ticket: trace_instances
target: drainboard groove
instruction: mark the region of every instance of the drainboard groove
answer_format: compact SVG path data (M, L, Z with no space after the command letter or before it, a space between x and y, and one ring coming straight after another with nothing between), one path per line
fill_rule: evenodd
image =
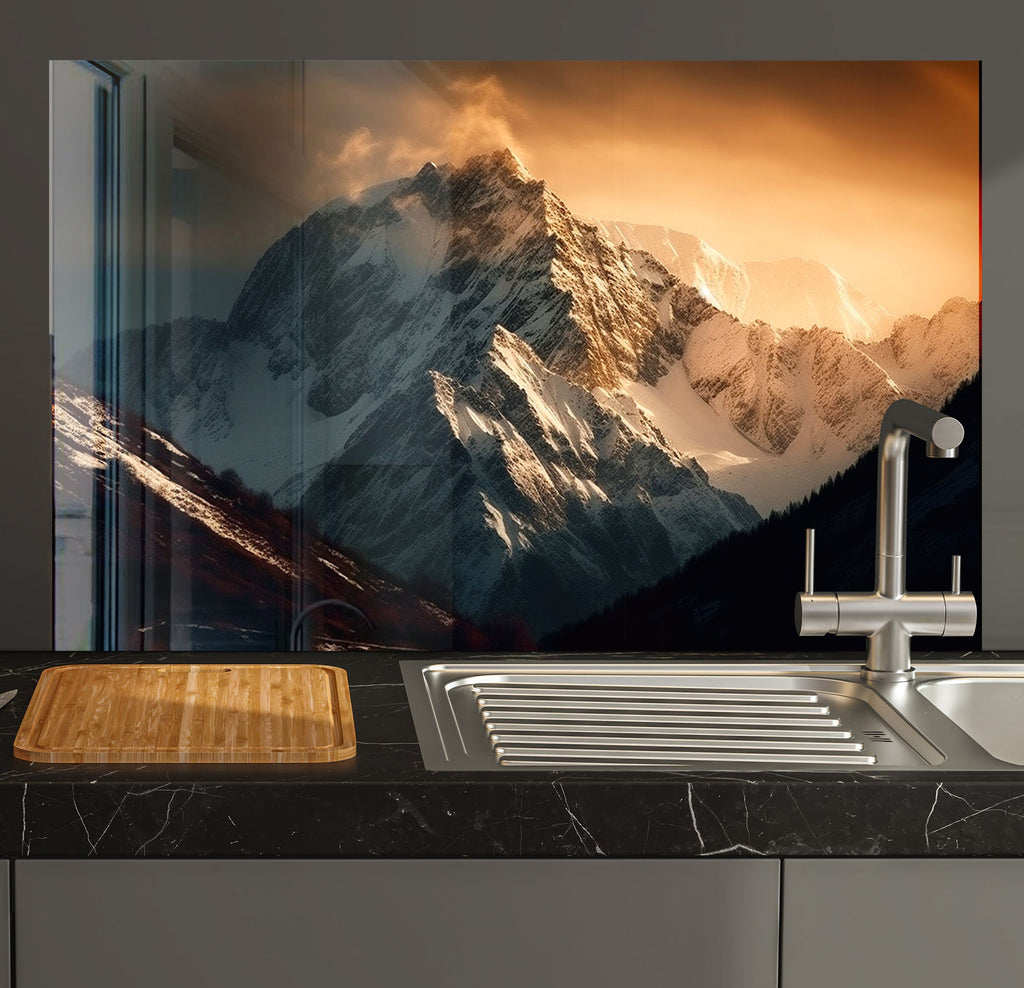
M749 727L729 727L718 724L712 727L692 726L654 725L639 723L612 724L601 722L568 722L544 723L539 721L487 720L484 725L488 732L537 733L550 732L555 725L562 734L575 733L587 734L599 730L607 735L649 735L669 737L697 737L701 736L750 737L789 739L801 738L848 739L852 737L852 731L837 729L777 729L770 727L754 730ZM872 732L864 731L865 735L870 737Z
M698 762L805 763L875 765L876 756L863 753L864 745L853 738L815 692L709 688L625 688L621 686L536 684L476 683L470 688L497 763L509 767L579 766L594 767L687 764Z
M640 753L623 750L599 749L583 749L572 751L557 748L528 750L509 747L497 747L495 753L499 764L511 766L561 766L584 765L595 767L629 766L638 768L648 764L662 764L670 763L685 765L694 762L794 763L872 765L877 761L872 755L800 753L796 754L776 752L767 753L747 751L730 752L707 750L689 751L685 753L651 751Z
M492 733L490 739L493 746L508 750L513 747L539 745L549 747L580 746L618 748L642 752L652 749L704 749L708 748L727 749L794 751L814 752L829 751L861 752L864 744L853 741L788 741L753 739L713 738L644 738L612 737L600 735L583 736L500 734Z
M533 710L527 709L520 710L502 710L496 712L497 718L491 718L486 709L480 711L485 721L492 719L537 721L669 725L697 725L718 724L732 726L799 727L827 727L840 725L839 718L829 717L741 716L728 714L715 716L694 714L688 715L673 715L661 713L622 713L602 712L599 717L593 712L560 712Z
M736 704L714 701L700 702L680 702L676 703L641 701L564 700L544 699L525 701L520 698L508 699L479 697L477 703L481 710L496 710L511 709L592 711L633 712L748 713L758 712L797 715L830 713L828 705L814 706L791 705L766 702Z
M518 686L507 684L490 684L470 687L475 694L482 697L579 698L663 699L667 700L736 701L802 703L813 704L818 703L818 694L765 690L733 690L686 688L665 688L653 689L597 686L573 687L544 686L540 687Z

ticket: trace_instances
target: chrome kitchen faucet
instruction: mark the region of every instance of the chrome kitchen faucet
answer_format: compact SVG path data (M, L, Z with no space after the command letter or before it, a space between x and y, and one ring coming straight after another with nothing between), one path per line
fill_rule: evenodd
M834 634L867 637L867 657L861 673L866 680L896 682L913 680L915 674L911 662L910 647L912 635L969 636L975 632L978 610L973 593L960 591L960 556L952 556L952 587L950 592L906 592L906 548L908 449L912 435L926 442L926 455L935 458L955 458L965 433L960 421L905 398L894 402L886 412L880 429L877 495L876 580L874 592L814 592L814 529L807 529L805 590L796 597L795 620L799 636Z

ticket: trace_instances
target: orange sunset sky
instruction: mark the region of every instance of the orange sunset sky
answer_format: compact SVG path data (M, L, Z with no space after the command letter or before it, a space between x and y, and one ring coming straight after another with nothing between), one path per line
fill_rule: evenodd
M471 154L507 145L580 216L660 224L699 236L736 262L800 256L822 260L897 315L913 312L930 315L951 295L979 298L979 64L975 62L503 62L309 62L305 71L306 148L312 164L307 196L319 201L414 172L426 160L459 162Z

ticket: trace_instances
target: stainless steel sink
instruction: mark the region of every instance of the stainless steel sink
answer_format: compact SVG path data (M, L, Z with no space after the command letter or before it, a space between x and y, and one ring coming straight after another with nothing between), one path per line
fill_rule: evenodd
M1024 678L996 677L938 678L919 684L917 690L946 716L994 757L1015 765L1024 765Z
M479 656L450 662L403 661L401 665L425 765L431 770L494 771L555 770L789 770L805 772L1019 771L1024 762L1024 728L999 730L990 721L1024 724L1024 666L933 663L918 664L917 682L866 684L860 678L860 665L847 663L679 662L679 656L547 656L542 658Z

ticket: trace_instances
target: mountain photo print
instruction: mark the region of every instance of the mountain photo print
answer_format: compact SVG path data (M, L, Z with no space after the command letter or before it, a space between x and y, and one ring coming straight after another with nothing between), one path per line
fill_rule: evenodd
M346 600L367 615L326 607L316 620L315 648L603 651L806 650L793 628L792 597L802 587L803 529L818 529L819 584L865 590L872 584L876 449L883 412L898 397L953 410L968 430L961 459L933 464L912 448L908 581L915 590L944 586L951 552L963 554L965 587L980 589L980 450L979 66L977 62L489 63L305 62L300 166L291 172L297 209L257 223L255 209L216 191L220 166L184 143L174 151L168 264L188 274L160 317L66 349L55 363L55 500L70 520L113 497L139 537L120 546L125 562L168 582L167 600L125 628L124 648L176 648L175 624L194 628L188 643L235 650L286 648L297 610L315 600ZM255 132L274 107L255 79L210 88L208 119ZM99 386L115 350L118 388ZM815 640L814 647L858 648L856 640ZM926 646L967 650L971 642L941 640Z

